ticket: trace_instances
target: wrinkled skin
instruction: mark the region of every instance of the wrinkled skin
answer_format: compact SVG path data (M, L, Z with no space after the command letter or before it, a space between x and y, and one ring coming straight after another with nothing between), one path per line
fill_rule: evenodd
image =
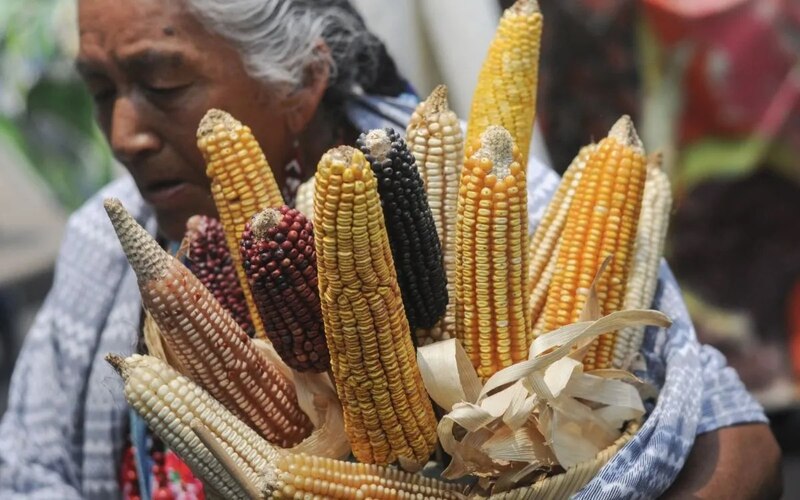
M311 84L290 96L250 77L236 49L220 37L207 31L180 0L79 0L80 51L75 64L94 99L97 119L116 157L130 172L145 200L154 208L162 235L174 241L182 239L187 219L194 214L216 215L203 160L196 144L196 127L209 108L222 108L251 128L263 149L279 183L284 182L283 166L297 154L292 146L312 121L327 83L328 72L322 70Z

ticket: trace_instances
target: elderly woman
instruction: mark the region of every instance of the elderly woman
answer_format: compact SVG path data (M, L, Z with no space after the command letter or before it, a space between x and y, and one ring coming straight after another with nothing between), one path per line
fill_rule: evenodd
M76 64L95 100L97 118L115 154L128 171L71 217L57 265L54 285L28 337L13 377L9 409L0 428L0 498L110 498L119 496L131 470L123 467L132 454L123 452L129 439L147 449L135 419L131 420L118 380L102 360L106 352L131 353L139 342L141 306L135 279L101 207L102 197L119 197L140 222L162 238L165 245L180 241L187 218L195 213L215 214L203 163L195 144L195 128L208 108L225 109L252 128L288 197L301 180L311 177L316 160L331 146L353 142L359 131L384 125L403 129L416 101L384 49L346 0L79 0L80 51ZM676 320L668 334L651 335L642 352L648 364L647 378L662 388L661 398L637 437L580 493L584 498L655 497L666 491L676 497L756 497L780 490L777 468L779 453L763 413L716 351L697 344L673 278L664 267L657 306ZM557 182L556 175L534 159L530 163L532 221L541 211ZM137 449L137 461L149 450Z

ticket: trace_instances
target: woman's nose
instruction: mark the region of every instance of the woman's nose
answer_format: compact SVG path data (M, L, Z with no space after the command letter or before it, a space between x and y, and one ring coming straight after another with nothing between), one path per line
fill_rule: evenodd
M138 107L134 99L126 96L121 96L115 101L110 127L109 140L113 153L118 160L127 166L134 164L160 149L160 139L146 119L146 113Z

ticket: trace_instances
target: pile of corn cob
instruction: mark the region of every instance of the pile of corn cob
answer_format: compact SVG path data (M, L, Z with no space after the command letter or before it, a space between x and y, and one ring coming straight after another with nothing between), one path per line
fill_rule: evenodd
M529 239L526 179L528 148L533 126L542 17L534 0L518 0L503 16L480 75L464 140L457 115L448 109L446 88L440 86L418 106L406 129L407 144L394 129L375 130L364 133L355 147L342 146L328 151L319 162L315 176L298 191L297 209L285 206L269 166L250 129L225 112L211 109L198 128L198 146L206 161L219 219L195 218L187 225L186 266L165 252L113 199L105 205L127 256L138 277L144 305L168 356L108 357L124 379L126 397L159 437L179 454L212 492L227 498L299 498L307 496L345 498L456 498L461 494L454 485L412 474L428 462L437 444L437 419L416 363L415 346L457 337L483 380L524 359L534 338L579 319L591 285L595 286L603 313L649 306L653 298L670 205L670 186L655 157L649 163L630 120L624 116L601 142L583 148L568 169L536 232ZM302 454L292 449L320 429L309 396L300 385L306 372L327 375L341 403L343 429L357 463ZM642 328L601 337L584 358L585 369L627 368L641 345ZM611 258L607 272L596 275L605 259Z

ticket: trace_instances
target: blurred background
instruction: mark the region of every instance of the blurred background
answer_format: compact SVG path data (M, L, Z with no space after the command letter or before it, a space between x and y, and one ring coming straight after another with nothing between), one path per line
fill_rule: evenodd
M800 487L790 480L800 468L800 219L800 3L795 0L541 0L544 18L535 150L561 172L583 144L603 137L621 113L633 116L648 151L661 150L673 184L675 200L666 255L681 283L701 340L716 345L767 409L785 456L786 498L800 498ZM16 353L47 290L66 216L120 171L93 121L91 102L71 66L76 47L74 0L1 0L0 5L0 271L0 416L5 408L7 384ZM480 64L506 0L354 0L369 24L385 41L401 69L422 96L440 82L449 85L452 108L465 118Z

